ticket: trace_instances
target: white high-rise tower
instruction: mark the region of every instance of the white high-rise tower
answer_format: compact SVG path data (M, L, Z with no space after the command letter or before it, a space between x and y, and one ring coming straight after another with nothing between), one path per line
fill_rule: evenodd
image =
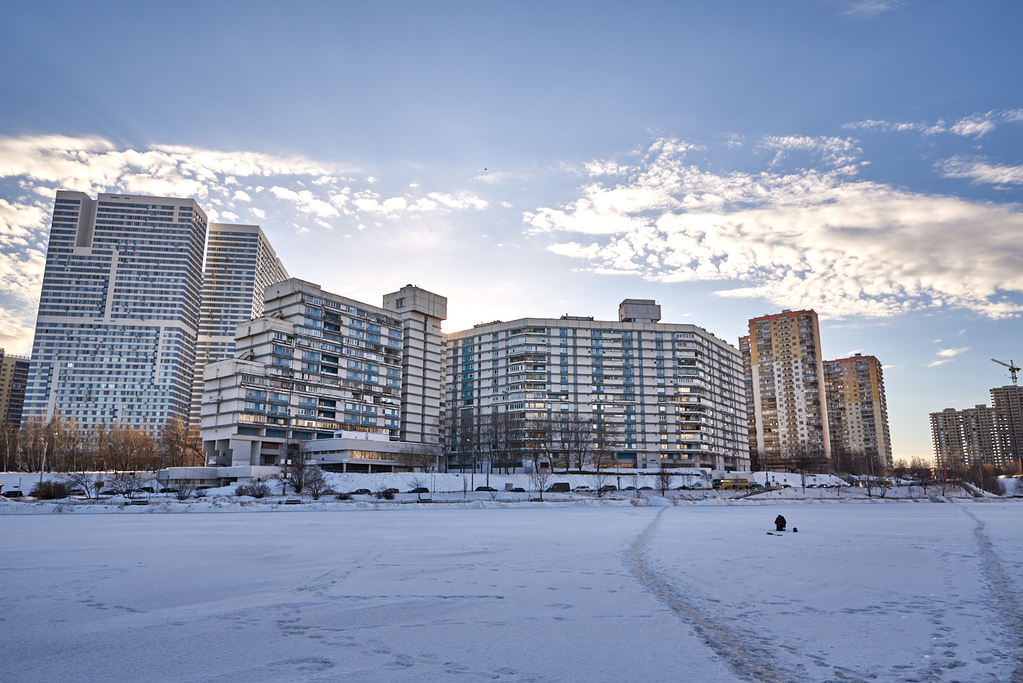
M56 195L23 416L41 415L48 420L56 411L88 428L115 422L156 432L174 416L187 420L193 374L207 216L192 199L100 193L95 201L81 192L59 191Z

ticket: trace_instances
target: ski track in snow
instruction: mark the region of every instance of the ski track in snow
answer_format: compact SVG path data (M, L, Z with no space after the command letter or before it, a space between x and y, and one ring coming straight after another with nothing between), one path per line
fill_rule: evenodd
M1023 683L1023 603L1012 579L1006 572L995 552L990 540L985 532L985 523L963 506L963 511L977 523L973 532L977 539L984 572L990 585L992 597L993 609L1001 613L1002 618L1009 630L1016 649L1015 664L1011 679L1012 683Z
M626 558L628 568L640 583L652 591L658 599L691 625L707 645L726 661L732 670L743 679L765 683L781 683L794 680L792 676L783 675L772 665L769 653L762 649L748 645L741 640L719 620L712 619L678 593L648 565L644 562L643 553L646 543L657 527L663 514L669 508L664 508L632 544Z

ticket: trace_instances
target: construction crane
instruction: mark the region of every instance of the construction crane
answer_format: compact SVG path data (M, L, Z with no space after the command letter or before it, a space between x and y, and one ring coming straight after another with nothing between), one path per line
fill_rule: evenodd
M1008 364L1004 362L996 359L991 359L992 361L1009 368L1012 380L1013 385L1017 385L1017 372L1023 369L1015 365L1011 358Z

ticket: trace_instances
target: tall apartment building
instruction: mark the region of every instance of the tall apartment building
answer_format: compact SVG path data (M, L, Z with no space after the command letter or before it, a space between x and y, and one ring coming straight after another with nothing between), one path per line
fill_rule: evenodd
M57 411L87 427L116 422L157 432L174 415L186 420L189 412L207 216L192 199L100 193L95 201L81 192L57 191L55 201L25 400L24 417L39 414L48 419Z
M191 395L190 422L198 426L200 418L204 368L207 364L234 357L235 331L238 324L262 316L264 305L264 290L267 286L288 279L289 275L259 226L210 223L209 228L196 345L196 360Z
M0 348L0 426L9 425L16 427L20 425L30 364L30 358L11 354L6 354L4 349Z
M992 388L990 391L996 423L996 438L998 442L997 448L999 459L998 466L1014 462L1022 464L1023 452L1023 389L1016 385Z
M960 410L949 408L930 416L935 455L935 465L939 468L968 467L978 464L1000 464L999 442L997 437L995 412L985 405L978 405L972 408Z
M755 441L749 442L749 448L757 454L761 468L784 468L791 465L792 458L808 456L819 460L821 467L827 467L831 457L831 444L817 314L813 310L785 311L779 314L759 317L749 320L749 336L739 342L748 355L746 378L752 389L752 404L746 406L752 422L750 434L755 430Z
M1019 463L1023 453L1023 391L1019 386L1004 386L990 389L993 407L981 405L961 410L948 408L930 415L935 461L937 467L971 467L976 465L989 464L1001 467L1012 462Z
M383 308L396 314L403 322L401 409L401 422L400 439L406 442L439 444L438 433L443 392L442 321L446 319L447 298L407 284L398 291L383 296Z
M852 462L858 457L866 456L878 471L892 467L892 453L882 369L876 357L856 354L850 358L823 361L827 412L832 456L837 463Z
M736 348L696 325L660 323L660 308L653 300L626 300L619 306L619 321L596 321L592 317L530 318L482 324L466 330L445 335L446 409L454 419L513 412L527 419L577 414L597 424L611 423L617 433L616 456L619 465L629 467L706 467L723 470L749 469L741 357Z
M317 285L294 278L265 287L264 316L237 326L235 358L206 365L201 428L203 444L209 466L277 465L285 442L334 438L336 431L373 433L397 441L401 432L402 320L393 312L324 291Z

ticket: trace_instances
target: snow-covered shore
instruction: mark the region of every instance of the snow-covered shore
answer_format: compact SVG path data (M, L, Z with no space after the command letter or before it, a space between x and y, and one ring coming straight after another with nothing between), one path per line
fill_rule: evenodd
M5 676L18 680L250 682L273 681L591 681L614 680L800 681L1009 680L1019 672L1023 547L1019 535L1023 505L1013 500L972 499L945 504L785 501L765 505L716 500L656 507L657 496L638 506L628 500L541 505L482 500L464 503L426 504L350 504L347 514L324 514L311 504L274 506L224 497L219 512L272 511L288 514L77 514L0 515L4 588L0 593L0 627ZM775 515L783 514L798 532L772 533ZM163 503L120 510L157 511Z

